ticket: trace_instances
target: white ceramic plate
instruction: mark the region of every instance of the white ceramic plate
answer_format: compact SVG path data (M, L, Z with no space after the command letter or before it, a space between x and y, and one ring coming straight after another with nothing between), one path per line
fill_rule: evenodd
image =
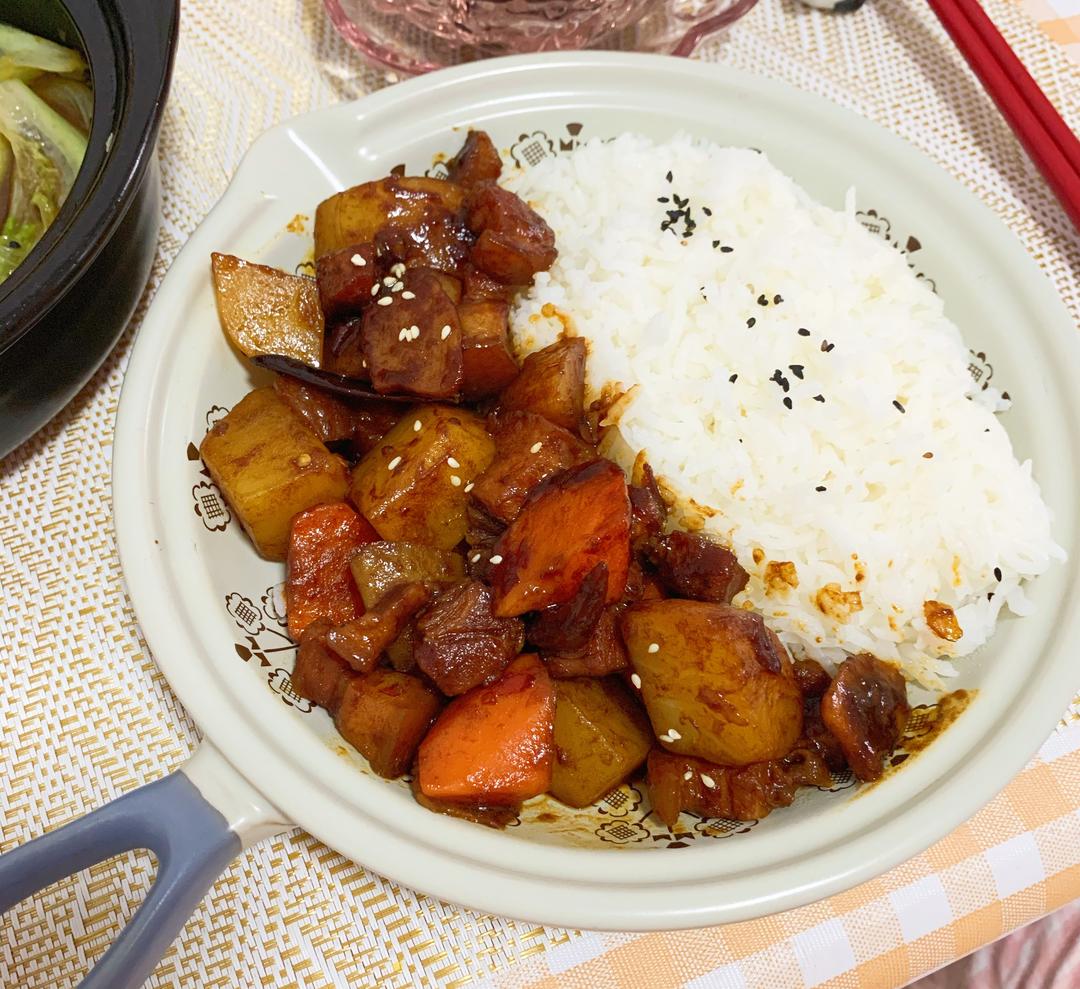
M1078 522L1073 465L1080 449L1078 396L1068 377L1080 363L1072 322L1035 264L992 213L908 145L849 112L780 84L715 66L655 57L584 53L499 60L416 79L355 103L313 113L270 131L253 145L227 192L178 257L142 326L122 395L115 449L115 522L128 586L151 650L184 704L228 760L292 819L342 853L403 884L473 907L547 923L586 928L661 929L734 921L799 905L868 879L919 851L969 817L1016 773L1052 729L1080 678L1074 670L1080 615L1066 604L1077 584ZM405 786L378 781L340 741L327 718L289 691L293 656L274 597L283 569L258 558L201 467L195 448L209 425L253 386L251 372L229 349L218 327L209 277L209 253L218 250L292 269L310 249L310 235L284 232L296 213L311 216L319 199L405 163L410 173L428 170L439 153L456 150L465 126L485 127L514 160L526 166L588 138L632 129L662 138L682 129L724 143L761 148L817 198L837 207L854 184L867 222L908 254L913 268L932 280L973 351L973 366L1015 399L1006 423L1020 457L1031 457L1070 560L1033 584L1034 617L1003 621L992 643L964 664L959 686L978 690L974 702L945 734L877 787L861 791L839 778L833 792L811 792L756 826L701 822L687 816L674 836L648 818L640 786L623 788L590 812L540 820L553 806L539 804L503 833L431 814L414 803Z

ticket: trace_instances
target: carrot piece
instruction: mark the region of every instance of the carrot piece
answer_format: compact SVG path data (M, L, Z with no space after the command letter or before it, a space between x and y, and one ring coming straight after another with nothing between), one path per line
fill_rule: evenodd
M528 653L515 660L494 683L474 689L452 701L430 730L419 748L419 776L421 793L430 798L499 805L522 801L546 791L550 787L554 747L553 736L555 697L553 683L537 656Z
M359 617L364 611L362 599L352 577L349 565L350 558L360 546L379 539L378 535L366 520L342 501L315 506L297 514L292 521L287 561L286 603L289 635L298 642L303 632L315 619L323 618L338 626Z
M547 479L530 494L517 516L497 542L492 560L501 559L491 570L491 582L496 598L496 616L507 617L569 601L577 594L587 575L602 561L609 568L605 603L612 604L621 598L626 586L630 557L630 531L631 513L625 476L612 461L598 460L572 468Z

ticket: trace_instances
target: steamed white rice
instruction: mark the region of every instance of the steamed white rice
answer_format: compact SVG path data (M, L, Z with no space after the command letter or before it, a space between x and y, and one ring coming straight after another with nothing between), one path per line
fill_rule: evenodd
M995 414L1008 406L996 390L977 390L968 371L969 352L934 291L914 275L900 253L865 230L854 216L853 196L842 213L820 205L758 153L681 137L662 144L629 133L607 143L595 141L509 178L507 183L543 215L556 232L559 260L517 304L511 320L517 346L526 351L550 344L564 331L563 315L590 343L588 386L593 398L607 386L628 393L611 414L619 433L607 450L628 468L642 450L689 528L702 528L733 548L752 580L737 601L760 610L792 652L832 663L861 650L900 662L909 677L933 688L956 671L949 658L967 655L989 638L1003 606L1022 616L1030 609L1021 584L1061 556L1029 462L1019 463ZM928 600L953 607L963 635L954 643L929 629L923 607ZM678 211L671 230L660 229L669 209Z

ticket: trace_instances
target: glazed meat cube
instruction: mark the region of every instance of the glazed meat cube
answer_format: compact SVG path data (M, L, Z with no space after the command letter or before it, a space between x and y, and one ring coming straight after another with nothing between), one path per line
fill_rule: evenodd
M376 242L380 254L400 260L409 268L424 267L454 275L469 256L475 239L466 224L462 211L453 213L444 210L428 213L422 223L388 223L377 233Z
M620 600L626 584L630 555L629 538L630 510L623 471L610 461L600 459L550 477L530 494L521 510L495 546L496 556L501 557L491 572L497 615L511 616L569 601L577 594L587 575L602 561L608 567L607 604Z
M501 299L459 304L458 313L462 335L462 397L469 402L498 394L518 375L519 368L510 348L508 332L509 304Z
M371 382L362 346L362 333L363 319L357 315L328 325L324 342L322 367L327 371L349 377L362 382Z
M628 490L632 512L631 541L636 551L641 549L647 541L660 536L665 526L667 515L667 507L660 493L653 471L648 463L642 462L639 466L635 463L634 482Z
M293 687L297 693L333 714L336 710L348 682L354 675L346 662L326 645L325 635L330 630L330 623L324 619L318 619L308 625L301 637L291 681Z
M671 752L699 757L722 765L741 766L783 757L792 750L803 728L803 697L796 682L786 650L759 614L727 605L674 599L643 601L631 606L621 617L621 628L632 666L641 681L641 695L661 744Z
M844 660L821 700L821 717L825 727L836 738L851 769L860 780L873 781L881 777L883 759L892 753L902 736L911 712L907 697L905 680L897 668L869 654L861 654Z
M462 409L439 405L425 405L407 414L361 461L353 471L349 497L384 539L423 542L440 549L452 549L463 539L466 529L467 486L490 464L495 446L479 417Z
M513 287L496 280L470 263L465 263L458 273L461 279L462 296L461 301L466 304L475 302L492 301L508 301L514 293Z
M518 656L495 682L474 689L453 700L432 727L420 746L418 769L420 788L428 798L486 805L516 804L550 789L553 755L554 687L545 669L535 655Z
M698 758L672 754L656 748L649 755L647 781L653 811L670 829L674 829L681 811L685 810L705 818L720 818L743 821L760 820L776 808L791 805L799 786L831 786L829 770L815 753L798 749L784 758L739 768L720 766Z
M449 398L457 395L462 381L462 337L456 309L433 273L427 269L415 269L405 274L403 291L382 296L379 301L391 300L389 305L378 304L367 307L363 318L362 349L374 390L384 394L408 394L430 399Z
M372 297L372 288L381 275L380 270L381 266L377 264L375 246L371 243L356 243L324 255L316 260L316 280L320 304L325 320L330 321L356 316Z
M395 588L384 596L370 609L358 618L330 629L326 635L327 645L359 673L367 673L376 666L381 656L398 637L412 619L431 599L431 592L420 583L410 583Z
M521 650L524 640L523 622L515 618L498 618L493 613L493 598L490 590L479 581L469 580L446 589L432 606L416 622L414 645L415 662L446 696L456 696L495 679Z
M276 354L294 358L317 368L321 360L324 330L324 320L320 309L316 283L312 278L290 274L278 269L245 261L234 256L215 253L211 255L213 285L220 324L230 342L245 355Z
M572 807L585 807L602 798L632 774L645 760L653 743L652 731L646 715L616 679L564 679L555 683L556 707L554 727L555 756L550 792L555 798Z
M468 226L478 238L470 256L472 263L499 281L513 285L529 284L535 273L549 269L557 256L554 234L546 222L519 197L491 181L479 182L470 192L468 203Z
M529 493L544 479L572 467L596 459L596 452L571 433L553 424L538 414L526 412L511 412L491 418L489 423L495 443L495 456L491 464L476 480L473 496L491 516L507 523L516 517Z
M618 607L605 608L583 645L574 648L545 652L544 657L548 669L552 676L557 678L578 677L601 677L628 669L628 654L618 629Z
M793 670L796 680L805 699L820 698L830 685L831 679L826 670L816 660L805 658L793 662Z
M600 562L585 578L577 594L568 602L552 605L536 613L527 625L527 637L530 643L546 653L582 649L589 640L604 611L608 582L608 571L606 563Z
M318 503L342 501L348 482L348 472L344 461L329 452L303 420L272 389L268 387L251 392L207 432L199 451L212 477L239 518L259 553L270 560L285 560L294 515Z
M566 338L528 356L523 363L520 373L501 395L499 406L502 411L530 411L569 431L577 431L582 420L586 350L585 342L580 338Z
M406 772L412 763L419 744L441 708L442 703L435 690L417 678L381 667L364 676L354 676L348 681L335 717L336 727L344 739L360 751L376 774L385 778L395 778Z
M364 454L386 434L401 417L401 404L371 399L343 399L317 386L302 382L288 375L277 375L273 386L278 395L298 414L323 443L350 441L354 449Z
M390 176L351 188L330 197L319 204L316 211L314 228L315 254L316 258L357 243L374 243L380 230L391 224L400 227L421 228L432 220L461 209L464 203L464 190L453 183L432 178Z
M672 594L694 600L727 604L746 586L749 576L732 552L713 540L700 534L674 531L664 536L653 539L645 546L645 555L655 568L656 575Z
M502 163L498 152L488 134L483 131L469 130L464 144L457 154L447 163L448 180L466 189L486 180L496 181L502 173Z
M315 506L296 515L292 522L288 553L285 595L289 634L298 642L306 626L322 617L335 625L348 622L364 613L364 604L350 572L350 558L363 544L379 539L373 528L346 503L338 502Z

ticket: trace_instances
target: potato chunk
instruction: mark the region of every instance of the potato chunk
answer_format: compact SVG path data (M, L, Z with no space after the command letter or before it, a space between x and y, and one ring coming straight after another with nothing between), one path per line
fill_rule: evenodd
M330 453L298 415L278 396L272 387L252 391L208 431L199 451L212 477L235 512L261 555L274 561L286 559L291 523L296 514L319 503L342 501L348 486L348 470L342 459Z
M466 532L466 504L469 496L463 490L492 460L495 445L477 416L464 410L440 405L430 405L410 411L354 469L349 497L384 539L422 542L441 549L451 549L460 542Z
M423 177L401 177L392 176L353 187L328 198L317 206L314 229L315 255L319 257L359 242L374 242L379 231L388 224L417 227L430 220L458 210L464 205L464 191L454 183Z
M550 786L553 756L554 687L541 662L533 655L523 655L513 662L496 682L472 690L452 701L420 745L418 769L421 790L428 798L490 805L513 804L545 792Z
M278 269L245 261L230 255L215 253L211 255L214 290L220 323L229 341L246 356L269 354L291 357L316 367L320 366L324 331L324 322L315 281L308 277L293 275Z
M365 757L376 774L385 778L397 778L409 769L418 746L438 713L442 703L435 690L413 676L381 668L362 676L356 676L348 681L335 717L335 723L341 735Z
M680 600L649 600L631 606L620 620L632 667L642 680L641 694L660 742L671 752L699 757L722 765L739 766L783 757L791 751L803 727L803 701L787 652L758 614L726 605Z
M366 607L373 607L386 594L397 587L415 582L431 585L453 584L463 579L465 573L464 562L460 554L423 544L403 542L372 542L362 547L353 556L350 564L354 579Z
M521 373L500 395L500 409L504 411L522 410L537 413L556 425L573 432L578 429L582 419L586 352L585 342L580 338L567 338L529 355L522 364Z
M347 504L340 502L315 506L300 513L293 519L288 550L285 594L289 633L297 642L306 627L317 618L325 618L335 625L347 622L363 614L364 606L350 571L350 559L359 547L378 538L372 527Z
M383 296L391 304L368 306L363 317L361 341L368 372L374 389L383 394L405 394L432 399L452 398L457 395L462 381L462 334L456 309L433 273L426 269L415 269L403 275L404 291Z
M629 564L630 509L625 478L615 463L598 459L553 476L533 491L510 526L494 546L499 563L492 557L491 583L496 595L496 615L513 616L571 600L579 591L587 575L602 561L608 568L606 603L618 602L625 589Z
M555 757L550 792L558 800L573 807L584 807L596 802L621 783L644 762L653 744L653 736L649 722L644 713L616 680L587 678L556 681L556 710L554 726Z

